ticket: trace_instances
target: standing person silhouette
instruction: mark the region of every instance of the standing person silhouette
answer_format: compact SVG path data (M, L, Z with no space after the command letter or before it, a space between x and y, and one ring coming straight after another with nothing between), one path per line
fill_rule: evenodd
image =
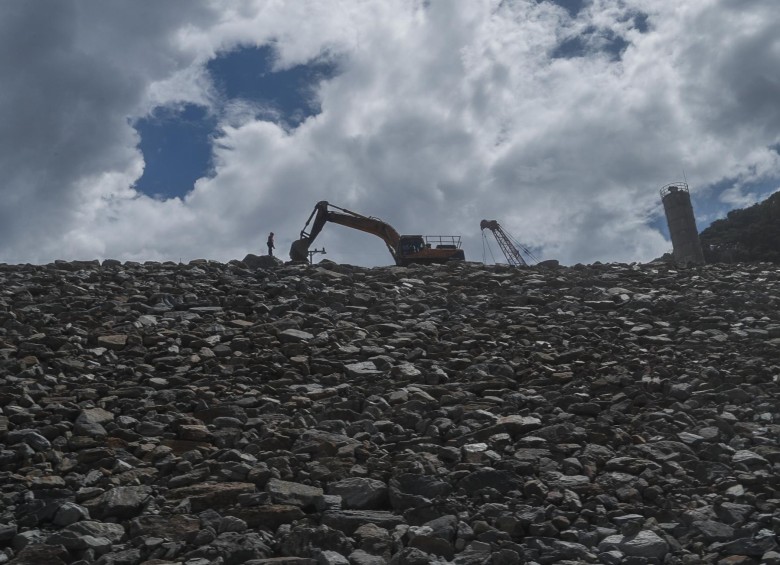
M270 233L267 240L268 251L268 255L272 257L273 257L273 249L275 249L274 238L274 234L275 233L271 232Z

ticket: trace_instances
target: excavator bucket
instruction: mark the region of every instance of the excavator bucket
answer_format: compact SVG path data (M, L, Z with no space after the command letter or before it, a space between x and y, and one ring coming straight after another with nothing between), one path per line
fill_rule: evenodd
M310 243L310 239L300 239L293 242L290 249L290 258L294 261L303 261L308 262L309 258L308 252Z

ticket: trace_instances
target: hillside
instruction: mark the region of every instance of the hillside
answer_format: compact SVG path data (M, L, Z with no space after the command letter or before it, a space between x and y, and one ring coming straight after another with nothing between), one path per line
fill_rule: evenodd
M780 267L758 264L677 270L666 264L513 268L467 263L425 267L366 269L330 263L252 269L242 262L140 263L57 262L49 265L0 265L0 564L102 565L273 565L467 565L780 563Z
M780 264L780 191L761 202L747 208L734 210L728 213L726 218L714 221L710 226L701 232L700 237L707 263L719 262L730 263L760 261L768 261Z

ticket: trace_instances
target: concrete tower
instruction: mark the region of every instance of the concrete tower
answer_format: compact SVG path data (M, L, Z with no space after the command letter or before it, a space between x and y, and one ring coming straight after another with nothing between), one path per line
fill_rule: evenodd
M701 265L705 263L699 238L687 183L678 182L665 185L660 191L670 234L673 245L673 254L675 262L682 265Z

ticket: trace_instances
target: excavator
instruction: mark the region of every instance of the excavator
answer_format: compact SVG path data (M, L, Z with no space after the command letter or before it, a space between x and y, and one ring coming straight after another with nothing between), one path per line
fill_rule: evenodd
M384 241L397 266L406 266L413 263L423 264L444 263L455 260L465 260L464 252L461 248L460 236L439 236L401 235L390 225L375 217L368 217L334 205L326 201L320 201L316 205L300 233L300 239L293 242L290 251L290 256L293 261L307 261L310 247L327 222L335 223L375 235ZM310 231L305 231L312 222Z

